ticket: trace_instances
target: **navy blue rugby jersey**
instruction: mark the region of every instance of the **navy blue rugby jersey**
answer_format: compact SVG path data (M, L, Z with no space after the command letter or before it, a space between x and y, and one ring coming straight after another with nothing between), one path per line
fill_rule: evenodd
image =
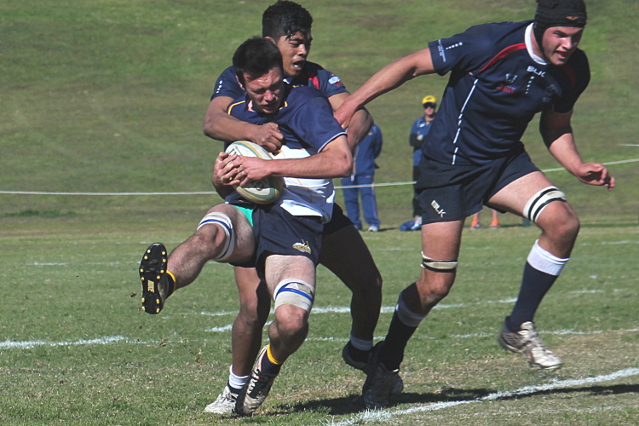
M270 115L266 115L248 109L249 100L246 94L231 103L228 108L228 114L243 121L259 125L271 122L277 123L280 131L284 136L283 144L292 149L306 149L311 156L321 151L326 144L345 132L334 118L331 106L327 99L318 91L306 86L293 86L285 85L282 105L277 113Z
M483 165L491 160L522 150L521 137L535 114L552 105L556 112L569 112L580 95L588 85L590 77L589 65L585 53L577 48L564 66L549 65L533 53L531 42L532 21L485 24L472 27L463 33L451 37L430 42L429 47L436 72L441 75L451 73L437 114L423 147L423 156L446 164L469 165Z
M250 110L250 101L246 95L229 104L228 113L238 119L259 125L269 122L277 123L280 131L284 136L283 144L280 150L272 155L274 159L282 159L305 158L318 153L329 143L345 132L334 118L330 103L318 90L305 86L293 86L285 85L282 107L274 114L266 115ZM294 178L286 177L283 192L277 203L294 216L319 216L324 224L331 220L335 191L331 179L322 179ZM226 201L232 204L238 203L237 197L232 194Z
M291 80L287 78L285 81L292 85L310 86L322 92L328 98L334 95L347 92L346 88L339 77L315 63L307 61L304 66L299 76ZM224 71L217 79L214 93L212 94L211 99L220 96L230 97L236 99L244 95L244 91L237 81L234 68L233 65Z

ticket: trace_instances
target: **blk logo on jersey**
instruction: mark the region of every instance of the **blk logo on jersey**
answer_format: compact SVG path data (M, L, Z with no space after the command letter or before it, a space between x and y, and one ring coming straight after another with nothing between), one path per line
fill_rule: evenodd
M540 77L544 78L546 73L545 71L541 71L536 68L533 66L529 66L527 69L528 72L531 73L535 74Z

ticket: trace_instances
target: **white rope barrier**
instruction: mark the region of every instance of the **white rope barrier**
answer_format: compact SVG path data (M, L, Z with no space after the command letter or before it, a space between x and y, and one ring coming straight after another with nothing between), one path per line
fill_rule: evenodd
M160 195L164 196L171 195L214 195L218 193L214 191L184 192L97 192L57 192L35 191L6 191L0 190L0 194L27 195L62 195L85 196L155 196ZM395 186L412 185L416 183L415 181L405 181L403 182L375 183L366 185L355 185L346 187L342 186L335 186L335 189L372 187L376 188L383 187ZM605 165L612 165L639 162L639 158L602 163ZM545 173L560 171L565 171L564 167L541 170Z

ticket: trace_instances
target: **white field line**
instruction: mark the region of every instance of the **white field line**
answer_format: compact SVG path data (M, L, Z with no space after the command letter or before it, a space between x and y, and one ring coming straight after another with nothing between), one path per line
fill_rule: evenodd
M53 342L41 340L29 341L20 341L20 342L8 340L4 342L0 342L0 350L17 348L22 349L30 349L39 346L57 347L64 346L98 345L117 343L123 341L131 342L128 338L123 336L114 336L110 337L106 337L88 340L83 339L72 342Z
M68 341L54 342L42 340L20 341L7 340L0 343L0 350L15 349L30 349L39 346L55 347L93 345L104 345L123 342L127 343L142 344L153 343L155 342L142 341L123 336L108 336L89 340L83 339L75 341ZM566 329L553 331L543 331L544 334L569 335L588 335L599 334L611 331L615 332L628 333L639 332L639 329L627 329L603 331L603 330L587 332L571 330ZM453 338L477 338L494 337L493 333L476 333L464 335L452 335ZM330 337L315 337L307 338L308 341L326 341L337 342L348 341L348 338ZM222 332L231 331L232 324L221 327L214 327L203 331L209 332ZM376 340L384 338L376 336Z
M531 395L557 389L562 389L579 386L610 381L633 376L639 375L639 368L627 368L610 374L580 379L558 380L553 380L549 383L533 386L528 386L512 391L495 392L480 398L458 401L440 402L421 405L412 408L401 410L383 410L367 411L340 422L322 422L321 425L332 426L347 426L361 424L367 424L373 422L382 422L386 423L394 417L440 410L460 405L472 404L503 399L508 399L527 395Z

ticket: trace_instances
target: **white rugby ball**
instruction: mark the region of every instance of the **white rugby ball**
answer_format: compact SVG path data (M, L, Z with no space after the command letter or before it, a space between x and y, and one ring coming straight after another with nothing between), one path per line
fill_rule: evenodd
M281 194L284 183L283 177L269 176L256 181L250 181L243 186L235 185L234 187L237 193L244 199L257 204L268 204L274 202ZM225 152L229 154L234 155L257 158L265 160L272 160L271 155L263 148L257 144L249 141L237 141L232 143L226 148Z

